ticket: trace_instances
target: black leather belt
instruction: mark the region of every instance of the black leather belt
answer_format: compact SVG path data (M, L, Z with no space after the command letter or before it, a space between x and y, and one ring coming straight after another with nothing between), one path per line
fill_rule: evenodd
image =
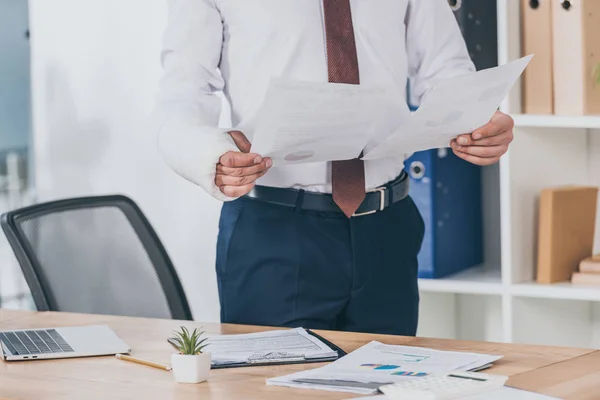
M342 212L340 208L334 203L331 194L327 194L310 192L294 189L281 188L262 186L256 186L253 190L244 197L262 201L273 204L290 207L294 207L298 206L302 209L306 210L324 212ZM387 207L406 198L409 193L409 181L407 173L403 171L399 177L392 181L382 186L367 192L366 198L353 216L355 217L372 214L379 211L383 211Z

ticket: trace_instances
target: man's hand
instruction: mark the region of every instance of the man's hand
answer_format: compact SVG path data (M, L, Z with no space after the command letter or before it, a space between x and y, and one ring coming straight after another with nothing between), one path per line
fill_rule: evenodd
M450 145L456 155L461 158L476 165L484 166L494 164L507 152L509 145L513 139L513 132L514 122L511 117L499 111L497 111L488 124L476 130L471 134L462 135L453 140Z
M269 158L262 158L259 154L249 153L251 144L243 133L238 131L228 132L241 152L226 152L220 159L216 167L216 172L215 183L220 189L223 194L230 197L239 197L245 195L253 189L256 180L265 174L272 165L272 160Z

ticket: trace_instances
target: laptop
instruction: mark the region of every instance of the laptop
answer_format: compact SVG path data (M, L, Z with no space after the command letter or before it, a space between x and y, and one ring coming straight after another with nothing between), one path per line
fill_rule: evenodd
M0 331L1 356L4 361L18 361L23 360L68 358L111 355L119 353L130 353L131 349L108 326L102 325L88 326L64 327L18 330Z

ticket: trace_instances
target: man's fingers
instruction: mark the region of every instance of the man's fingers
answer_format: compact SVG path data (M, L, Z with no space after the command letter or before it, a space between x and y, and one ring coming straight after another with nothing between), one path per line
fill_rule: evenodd
M215 180L215 184L220 187L223 186L243 186L254 183L257 179L263 176L266 172L266 170L252 175L244 176L234 176L219 174L216 175Z
M455 143L451 144L452 149L462 153L484 158L490 158L499 157L505 153L508 149L508 145L486 146L460 146Z
M243 167L237 168L225 166L221 164L217 164L216 173L220 174L240 177L243 176L247 176L255 174L264 171L268 169L272 166L272 162L270 158L265 158L261 163L248 167Z
M245 195L250 192L253 188L254 187L254 183L252 183L247 185L241 186L221 186L220 188L222 193L230 197L240 197Z
M501 134L485 138L478 140L469 139L466 146L488 146L507 145L511 143L513 139L512 131L508 131ZM457 145L462 145L460 136L451 142Z
M224 166L229 167L237 168L242 167L249 167L261 163L263 159L260 155L252 153L228 152L219 158L219 163Z
M486 158L476 156L458 151L453 149L454 154L468 162L477 165L482 166L486 166L494 164L499 161L500 157Z
M251 144L250 142L244 134L240 131L230 131L229 133L239 150L244 153L249 153L251 148Z
M484 138L495 136L507 131L511 131L514 126L514 122L512 118L506 114L500 112L496 112L492 118L487 124L480 128L475 130L471 135L474 140L477 141Z
M459 135L457 138L452 140L453 143L458 143L458 144L463 146L472 145L474 142L470 134L462 134L464 135Z
M473 143L477 143L480 140L486 138L493 137L502 133L505 129L500 124L496 123L492 120L487 124L482 127L475 130L471 135Z
M481 145L485 145L485 141L493 139L497 142L498 141L504 140L502 133L501 128L491 123L489 123L483 127L479 128L471 134L463 134L458 136L454 141L458 144L462 146ZM475 139L478 137L480 139Z

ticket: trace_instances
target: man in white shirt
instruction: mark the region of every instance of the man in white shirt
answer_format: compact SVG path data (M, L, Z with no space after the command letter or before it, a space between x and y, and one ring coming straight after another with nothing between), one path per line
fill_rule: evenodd
M359 331L415 335L418 317L417 258L424 232L423 220L408 193L408 181L403 164L408 155L398 149L398 157L371 161L351 160L272 167L271 160L251 152L252 137L236 130L217 128L222 102L214 93L222 90L230 104L233 127L248 121L255 115L272 75L308 81L354 84L387 84L404 93L409 77L412 94L419 100L436 81L475 70L447 0L169 0L170 14L162 56L164 71L157 107L163 118L158 133L159 145L166 162L177 173L223 202L217 250L217 273L223 322ZM499 111L487 125L450 143L455 155L480 166L498 162L512 140L512 119Z

